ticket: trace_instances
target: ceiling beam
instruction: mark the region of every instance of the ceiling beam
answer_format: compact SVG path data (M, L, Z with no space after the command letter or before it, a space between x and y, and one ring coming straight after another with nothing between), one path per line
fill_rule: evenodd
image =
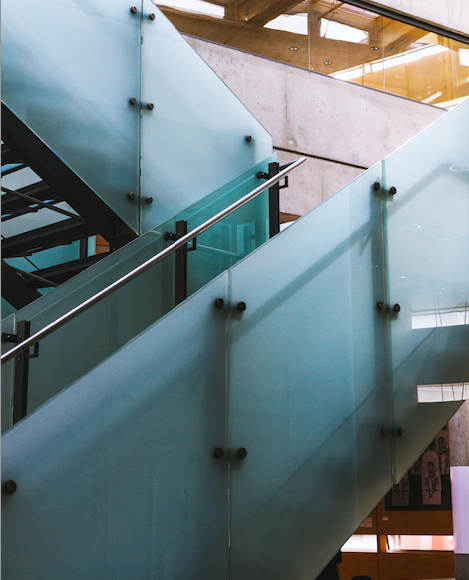
M274 0L250 19L250 23L256 25L263 26L280 15L288 13L300 3L296 0ZM251 0L246 0L239 6L250 4Z

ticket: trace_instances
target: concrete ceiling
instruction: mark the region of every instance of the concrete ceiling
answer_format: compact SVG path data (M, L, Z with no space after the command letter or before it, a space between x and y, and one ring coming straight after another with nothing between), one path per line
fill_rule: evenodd
M310 0L299 3L291 0L218 0L210 3L225 7L225 17L221 19L163 6L159 6L180 32L192 35L322 73L329 74L379 59L382 55L389 56L403 52L427 35L426 31L395 21L385 18L366 10L332 0ZM368 38L361 43L325 38L320 36L320 23L323 18L333 22L349 26L367 33ZM269 29L263 26L281 14L299 14L308 14L308 35Z

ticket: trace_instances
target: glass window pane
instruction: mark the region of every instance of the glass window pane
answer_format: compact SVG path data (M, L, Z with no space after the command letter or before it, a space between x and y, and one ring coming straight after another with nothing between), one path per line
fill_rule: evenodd
M209 13L208 8L201 17L198 0L179 0L178 10L161 6L164 12L181 32L213 41L344 80L441 107L454 106L469 95L469 45L461 43L425 30L350 4L333 0L306 0L286 10L274 3L267 6L248 2L228 6L223 16ZM206 7L220 8L216 5L205 1Z
M378 14L342 2L337 3L332 0L324 0L320 2L310 2L310 29L311 69L350 82L383 90L383 80L380 62L382 55L382 19Z

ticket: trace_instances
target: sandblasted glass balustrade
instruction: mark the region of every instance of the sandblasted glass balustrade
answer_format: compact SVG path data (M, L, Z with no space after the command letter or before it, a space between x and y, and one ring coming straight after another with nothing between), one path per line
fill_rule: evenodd
M72 383L172 309L175 304L175 287L182 282L176 277L174 254L68 323L40 342L40 356L29 361L28 414ZM175 233L176 221L186 220L190 231L262 183L257 177L257 171L267 172L269 163L277 159L274 155L176 216L115 252L16 314L16 320L30 320L32 333L36 332L153 256L173 242L165 240L165 233ZM188 253L187 276L187 295L189 296L268 239L268 192L262 194L214 226L198 238L197 251ZM9 363L2 386L2 396L5 402L2 414L2 431L11 425L11 416L14 373L11 368L14 363Z
M162 262L39 342L39 357L29 360L29 370L27 412L30 413L64 388L68 386L167 312L174 306L173 259ZM172 242L164 240L164 231L175 226L173 220L161 229L157 228L105 258L101 261L24 308L15 315L17 320L28 320L31 324L31 334L41 329L139 265ZM2 389L7 389L9 385L3 384ZM4 430L9 424L1 426Z
M2 99L25 124L29 127L76 173L137 232L139 225L139 207L129 201L128 192L139 192L139 138L140 116L138 109L130 104L129 98L140 98L140 19L130 11L130 5L122 0L103 0L86 4L65 0L58 3L52 0L38 2L6 0L2 5Z
M2 100L30 128L99 196L136 232L141 234L157 226L231 181L272 154L271 136L180 35L174 27L150 0L145 0L133 6L124 0L100 0L87 3L22 0L5 0L2 7Z
M417 401L418 383L467 383L468 357L467 309L468 205L468 105L462 105L382 163L371 168L345 188L216 278L4 435L2 479L18 481L18 493L3 496L4 544L3 568L11 578L42 578L125 577L129 569L133 576L240 580L314 578L458 407L459 402L422 404Z
M287 580L295 570L313 578L391 485L390 439L380 432L388 420L386 373L386 315L375 306L384 293L382 197L372 186L382 178L379 165L220 276L4 436L3 477L13 472L23 490L18 502L4 503L4 523L10 530L4 549L8 555L21 540L30 557L5 559L3 565L10 575L27 576L32 567L52 580L67 571L86 577L114 575L131 568L133 575L167 574L195 579L227 577L248 580L266 576ZM91 536L89 530L100 523L109 533ZM47 461L36 461L43 449L47 449ZM77 525L62 531L80 513ZM225 300L223 309L214 305L217 298ZM34 445L25 445L34 432ZM38 533L48 525L49 535ZM44 492L43 481L52 481Z
M313 211L288 228L231 270L230 290L232 309L230 365L231 449L247 448L247 458L233 457L231 467L231 577L236 579L315 577L391 484L390 439L381 435L381 428L388 424L386 369L386 315L375 307L384 294L382 198L372 185L381 181L381 166L377 165ZM235 307L242 300L247 309L241 313Z
M390 319L390 345L392 360L394 422L397 434L402 427L406 430L404 436L395 435L397 481L460 405L463 393L461 386L469 381L469 102L464 102L383 162L386 189L396 188L396 194L387 194L387 237ZM441 403L417 404L419 386L439 386L442 392ZM398 313L393 309L397 303L401 309ZM454 396L446 396L446 386Z
M226 342L227 338L225 313L214 306L217 298L227 299L227 278L225 274L102 364L3 436L3 476L17 481L18 493L7 497L2 509L4 525L2 578L46 578L53 580L68 578L181 578L197 580L219 580L225 577L227 562L227 517ZM225 457L215 457L215 448L224 449Z
M189 296L214 278L220 273L229 268L267 241L269 237L269 192L266 191L253 200L210 228L205 232L197 237L197 250L187 253L187 292ZM185 220L189 231L204 223L208 219L241 197L259 186L263 182L257 176L257 171L265 172L270 162L276 161L276 153L252 171L246 173L206 198L180 214L177 219Z
M180 35L169 21L150 0L143 0L142 26L142 219L144 231L178 213L231 181L272 154L272 140L269 134L230 90ZM156 201L152 205L145 202L150 195Z

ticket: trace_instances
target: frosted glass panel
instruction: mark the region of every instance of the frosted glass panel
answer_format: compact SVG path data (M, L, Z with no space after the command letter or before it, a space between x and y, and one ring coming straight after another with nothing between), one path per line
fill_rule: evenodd
M12 578L125 578L130 569L132 576L220 580L228 574L235 580L314 578L391 486L402 474L461 403L418 403L418 386L469 384L468 333L469 180L469 102L443 118L420 137L360 177L203 288L153 326L149 325L171 307L174 293L173 260L167 260L108 300L42 342L39 359L30 360L31 411L76 378L77 382L4 434L2 482L13 479L19 484L15 496L4 495L4 573ZM28 307L33 330L88 295L94 285L101 287L165 246L164 231L174 231L176 219L186 219L191 229L254 185L255 172L249 171L229 184ZM203 251L215 257L227 240L238 245L233 261L242 258L241 246L249 237L237 237L238 225L255 224L252 251L267 233L266 202L262 198L198 243L203 247L189 255L190 293L227 263L205 260ZM6 388L1 397L8 410L11 397L11 367L4 366ZM215 307L215 298L224 298L224 308ZM218 446L225 452L219 460L213 453ZM6 332L13 326L13 318L4 321Z
M174 27L150 0L143 0L143 43L142 72L143 82L142 111L142 209L144 231L178 213L190 205L234 179L272 154L272 141L270 135L179 34ZM144 201L151 196L158 203L149 204ZM155 20L148 18L151 13L155 14ZM149 103L154 105L153 110L148 108Z
M42 2L6 0L2 5L2 99L26 125L30 128L99 195L110 204L119 216L138 232L139 206L128 199L128 192L139 192L139 138L140 116L138 107L132 106L129 101L130 97L140 98L140 16L131 12L131 4L123 0L105 0L84 3L71 0L40 0Z
M237 265L231 270L231 295L232 315L230 368L231 450L234 455L231 465L231 573L233 578L258 579L314 578L380 499L391 482L390 438L381 435L381 428L388 425L386 373L386 314L375 306L384 296L382 197L373 188L374 181L381 181L381 166L376 166ZM244 460L236 455L240 447L248 450ZM241 300L247 304L243 313L235 307Z
M458 407L459 403L434 403L430 405L417 405L418 386L469 383L469 272L468 268L469 250L469 102L465 102L440 120L411 142L384 161L387 188L396 187L396 195L388 194L387 209L390 317L396 457L396 479L400 478ZM405 428L405 436L396 435L401 427ZM398 313L391 309L398 303L401 309Z
M235 264L269 239L269 209L268 190L212 227L197 238L197 250L187 254L188 273L188 295L190 295L221 273ZM200 225L214 215L259 186L264 182L257 178L258 171L268 172L268 164L277 160L275 154L241 176L182 213L176 218L188 221L188 232Z
M174 260L171 256L65 325L40 342L38 358L30 359L29 364L28 414L75 381L173 308L174 304ZM172 243L164 240L164 232L174 228L174 219L117 251L28 306L17 313L18 320L31 320L31 334L39 330L113 282ZM2 385L2 392L6 385Z
M2 577L57 580L70 579L184 578L190 580L219 580L225 577L227 556L227 456L218 460L213 453L217 447L227 449L226 414L226 313L215 307L216 297L227 299L227 278L226 274L207 287L60 395L8 432L2 439L2 483L14 478L19 488L15 495L3 494L2 516L4 529L3 539Z
M131 5L123 0L108 0L85 4L68 0L58 3L51 0L40 2L6 0L2 8L3 23L2 32L2 98L18 117L27 125L137 232L143 233L156 226L255 166L272 153L272 141L269 134L179 34L150 0L144 0L132 13ZM138 195L133 202L129 198L130 191Z
M174 254L94 307L41 341L39 358L31 360L29 364L29 385L28 414L76 380L174 307L175 287ZM189 207L176 217L164 223L110 255L60 286L47 296L27 306L18 313L18 320L30 320L33 334L174 242L164 240L165 232L175 232L175 221L186 220L190 231L259 185L257 171L267 171L268 164L277 158L273 155L223 187ZM268 236L268 193L264 193L199 237L198 250L188 254L188 295L192 294L267 240ZM1 388L6 401L10 396L10 386L5 382Z

